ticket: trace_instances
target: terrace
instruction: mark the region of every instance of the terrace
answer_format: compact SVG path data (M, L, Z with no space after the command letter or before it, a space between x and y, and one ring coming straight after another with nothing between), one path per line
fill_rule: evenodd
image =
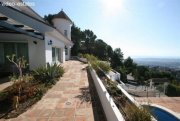
M93 82L86 69L87 65L80 62L79 61L71 60L63 64L64 70L65 68L65 73L63 77L50 89L48 91L39 102L34 105L30 108L24 113L20 115L16 118L10 119L7 120L10 121L22 121L26 120L37 121L87 121L106 121L101 104L97 95ZM0 119L0 121L4 121L6 119Z
M134 99L128 101L125 96L127 96L123 90L121 90L119 86L116 87L115 83L108 80L101 69L95 73L94 72L90 65L88 70L88 65L78 61L74 60L70 60L63 64L65 71L64 75L59 80L54 86L47 91L47 93L43 96L41 100L29 108L22 114L15 118L8 119L9 120L7 121L26 120L37 121L41 120L50 121L100 121L112 120L115 121L126 120L130 120L129 113L132 109L128 110L128 106L130 106ZM145 100L137 100L140 104ZM1 121L7 120L7 119L1 119L0 120ZM138 109L135 110L138 111Z

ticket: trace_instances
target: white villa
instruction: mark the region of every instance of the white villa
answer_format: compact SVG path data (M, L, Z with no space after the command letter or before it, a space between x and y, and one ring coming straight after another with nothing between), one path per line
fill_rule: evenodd
M43 18L34 11L28 6L3 6L3 1L8 1L6 0L0 0L0 56L0 69L1 69L6 65L7 61L6 56L9 55L16 54L18 58L24 56L28 61L30 70L34 69L40 66L46 65L46 63L62 63L70 59L71 52L71 48L73 44L71 40L71 28L72 22L68 16L62 11L61 11L57 14L56 14L52 20L54 26L52 26L45 21L44 22ZM20 0L13 0L17 2L23 2Z

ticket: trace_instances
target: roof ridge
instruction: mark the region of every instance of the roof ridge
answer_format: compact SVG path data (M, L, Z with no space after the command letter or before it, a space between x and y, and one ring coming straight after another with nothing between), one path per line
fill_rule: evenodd
M71 22L72 24L73 22L72 21L63 10L62 8L61 11L57 14L55 14L53 18L62 18L67 20Z

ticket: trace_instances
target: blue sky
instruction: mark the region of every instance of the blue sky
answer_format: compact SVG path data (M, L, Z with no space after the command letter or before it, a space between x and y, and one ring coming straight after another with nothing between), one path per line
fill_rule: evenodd
M120 47L123 52L125 57L129 56L136 57L180 57L180 0L25 0L35 2L35 6L31 8L33 8L36 12L42 16L49 13L53 14L58 13L62 8L76 25L82 29L90 29L96 34L99 39L102 39L109 44L114 48Z

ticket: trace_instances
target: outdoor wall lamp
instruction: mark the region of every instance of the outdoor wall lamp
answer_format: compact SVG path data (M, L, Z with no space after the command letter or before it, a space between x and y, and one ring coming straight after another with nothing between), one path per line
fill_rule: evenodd
M65 49L67 49L67 46L65 46Z
M48 43L48 45L52 45L53 44L52 40L49 40Z
M37 44L37 41L33 41L34 44Z

